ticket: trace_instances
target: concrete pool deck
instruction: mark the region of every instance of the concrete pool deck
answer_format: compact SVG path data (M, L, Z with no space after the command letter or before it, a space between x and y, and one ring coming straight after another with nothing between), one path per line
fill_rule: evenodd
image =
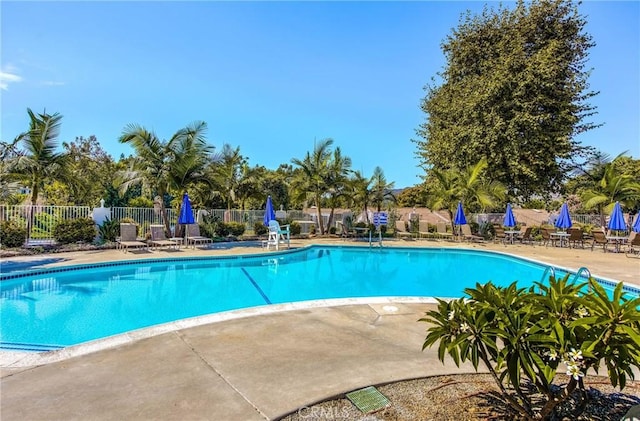
M24 355L1 352L2 379L0 390L0 416L1 420L110 419L167 419L256 420L275 419L321 400L369 385L440 374L472 372L471 367L456 368L453 363L442 364L437 359L436 349L421 351L426 325L415 322L433 305L427 300L409 300L377 299L319 303L316 307L283 306L248 311L225 320L185 327L177 324L169 331L152 332L148 335L132 335L121 343L104 343L102 348L90 348L76 356L65 356L64 350L46 354L26 365ZM575 270L584 266L595 276L621 281L638 286L640 282L640 259L589 249L562 249L544 246L458 243L422 241L384 241L388 246L463 247L504 252ZM216 245L210 250L193 249L131 253L116 250L79 252L3 259L3 264L25 265L31 268L130 259L266 252L258 245L246 247L240 243ZM313 244L354 244L339 239L292 241L292 248Z

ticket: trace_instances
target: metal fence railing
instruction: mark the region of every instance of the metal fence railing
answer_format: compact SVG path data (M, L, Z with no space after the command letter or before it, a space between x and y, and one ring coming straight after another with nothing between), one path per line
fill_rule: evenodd
M141 232L147 232L151 224L162 224L162 218L159 210L154 208L113 207L109 209L101 208L93 209L87 206L0 205L0 221L12 221L25 228L31 227L25 240L29 244L33 245L50 243L54 241L53 231L58 223L67 219L82 218L92 218L95 210L105 211L110 220L118 220L129 219L141 226ZM219 221L228 222L234 222L244 224L246 233L253 234L255 224L262 222L264 215L264 210L237 210L213 209L203 210L193 209L194 217L198 222L202 222L204 215ZM317 216L315 212L306 213L300 210L291 210L287 211L276 211L276 218L300 222L303 234L308 233L313 225L317 223ZM492 213L490 214L473 214L469 216L472 221L494 223L502 223L504 213ZM573 223L601 225L601 216L596 214L580 215L571 215ZM174 209L166 209L170 227L177 225L178 212ZM525 223L529 225L539 225L548 221L518 219L518 223ZM339 223L345 216L337 211L334 216L334 223ZM322 217L326 228L328 214L323 213Z
M101 208L94 209L84 206L0 205L0 221L12 221L22 228L27 229L26 244L35 245L53 243L55 226L60 222L68 219L83 218L93 218L95 210L104 210L108 218L115 221L128 220L134 222L140 226L140 232L148 232L150 224L162 224L162 217L160 211L154 208L115 207L109 209ZM264 210L235 210L215 209L203 210L193 209L194 219L201 223L204 216L225 222L234 222L244 224L246 233L250 234L254 232L254 224L262 222L264 215ZM307 221L312 218L300 210L291 210L289 211L276 211L276 217L283 219ZM169 224L172 228L177 224L178 212L174 209L166 209Z
M54 241L53 230L58 223L65 220L79 218L89 218L91 213L91 208L87 206L78 206L20 205L16 206L12 205L0 205L0 221L11 221L26 229L30 226L31 228L27 230L29 236L26 240L32 244L46 244Z

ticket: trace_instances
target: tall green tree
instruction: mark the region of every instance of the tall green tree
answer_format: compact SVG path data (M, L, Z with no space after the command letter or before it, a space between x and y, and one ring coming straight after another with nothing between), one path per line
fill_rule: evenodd
M63 147L69 156L69 180L67 184L69 189L69 204L96 206L101 198L106 198L107 191L112 181L112 176L115 172L115 164L111 156L103 150L96 137L92 135L87 138L77 136L74 142L63 142Z
M352 208L352 209L363 212L368 223L369 222L368 207L372 200L373 192L371 187L372 179L364 176L360 170L355 170L349 180L349 186L351 193L349 202Z
M293 158L291 161L293 165L297 166L300 170L292 180L292 187L294 194L294 199L299 201L302 200L306 203L311 203L316 206L319 232L321 235L325 234L325 229L321 211L322 199L327 187L326 182L331 155L331 147L333 143L332 139L327 138L322 140L315 144L313 152L307 152L303 159Z
M394 187L394 182L388 182L381 167L375 166L370 182L371 186L371 201L374 206L376 206L377 211L380 212L382 208L382 204L387 200L397 202L392 190Z
M397 204L401 207L405 207L424 206L427 200L425 191L424 186L420 185L416 186L410 187L404 189L398 194L397 199Z
M586 209L596 209L600 215L601 223L604 227L605 219L605 215L611 212L616 201L620 202L625 210L637 210L640 204L640 179L637 172L631 174L622 172L618 164L625 158L620 154L616 159L605 164L602 168L602 178L594 182L591 187L582 191L581 198Z
M328 166L325 181L326 186L327 204L329 205L330 211L327 226L332 227L335 209L348 192L348 181L352 163L351 158L343 155L341 150L338 146L334 151Z
M534 0L530 3L519 0L514 9L485 9L481 15L474 16L469 13L445 40L442 47L447 63L443 72L439 74L442 83L437 85L435 80L425 88L426 94L421 106L427 118L417 129L417 150L425 169L464 168L483 157L488 161L487 176L507 186L510 196L526 198L536 194L546 196L560 189L573 159L580 159L589 148L582 147L575 139L576 135L598 126L588 120L596 111L587 101L598 93L590 91L587 80L590 72L585 67L589 49L595 44L584 30L587 21L581 16L572 0Z
M205 122L195 122L179 130L167 141L160 140L154 132L150 131L139 125L133 124L126 126L119 140L122 143L130 144L136 153L130 168L119 173L122 182L120 187L125 191L132 186L141 185L159 199L160 210L166 233L170 234L170 226L165 203L165 197L171 194L179 195L191 185L198 183L205 182L204 170L210 158L213 148L207 144L206 137L207 126Z
M430 207L434 209L446 209L453 225L454 214L458 201L462 201L467 211L484 211L495 206L501 201L505 199L505 188L501 183L488 181L483 174L489 164L483 159L474 165L469 166L462 170L452 169L441 170L435 169L430 172L430 178L427 183L429 190L429 199Z
M18 180L30 189L30 201L32 205L36 205L39 196L44 187L45 183L49 183L55 180L68 180L68 173L69 157L67 153L58 151L58 139L62 116L58 113L53 114L41 113L34 113L31 109L27 109L30 121L29 130L18 135L13 142L14 153L6 167L7 175L10 179Z
M231 210L236 200L238 191L242 182L243 173L243 169L246 164L246 158L241 155L239 146L234 149L230 144L224 144L222 149L220 162L214 168L214 179L216 184L224 195L227 210Z

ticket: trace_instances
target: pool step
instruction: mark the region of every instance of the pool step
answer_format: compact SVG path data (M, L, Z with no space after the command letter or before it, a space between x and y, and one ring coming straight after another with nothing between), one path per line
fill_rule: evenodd
M4 342L0 342L0 350L11 351L37 352L44 352L56 350L64 348L64 346L35 344L24 343Z

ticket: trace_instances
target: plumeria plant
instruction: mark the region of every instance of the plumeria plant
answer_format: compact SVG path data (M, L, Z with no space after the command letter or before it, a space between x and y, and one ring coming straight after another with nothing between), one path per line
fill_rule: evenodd
M518 288L515 282L507 287L498 287L491 283L465 289L466 297L451 301L439 300L438 309L427 312L420 321L429 323L423 349L438 344L438 357L443 363L448 354L459 367L460 362L470 361L476 370L481 361L494 379L500 391L500 397L523 418L533 420L553 419L564 404L571 398L578 400L573 416L577 416L585 409L588 397L583 377L606 366L611 385L624 389L627 378L634 379L633 368L640 368L640 297L630 298L623 291L623 284L619 283L610 297L600 284L591 277L587 283L570 283L567 275L562 278L549 277L549 283L537 283L528 289ZM570 376L564 384L554 384L558 370Z

